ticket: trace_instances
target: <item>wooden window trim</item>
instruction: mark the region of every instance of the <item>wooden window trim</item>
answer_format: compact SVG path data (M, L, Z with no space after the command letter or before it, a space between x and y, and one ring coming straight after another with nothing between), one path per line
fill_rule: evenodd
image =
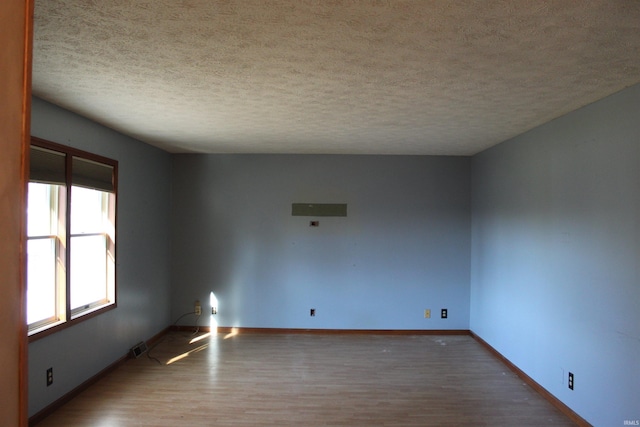
M70 305L70 284L69 277L71 258L67 256L65 261L67 273L64 285L66 288L66 301L64 309L66 312L66 319L44 326L40 330L36 329L28 334L28 343L33 342L63 330L117 308L118 294L117 275L117 268L116 268L114 280L114 302L109 304L92 310L91 308L86 312L79 314L73 314ZM118 166L118 161L113 159L68 146L35 137L31 137L31 145L59 152L65 153L67 164L72 162L73 157L78 157L112 166L113 168L113 185L116 202L116 208L114 214L115 230L118 228L117 222ZM70 211L69 206L70 200L71 185L66 185L67 196L66 235L66 247L69 247L71 237L70 228ZM72 182L71 172L71 168L66 167L66 184ZM114 264L118 265L115 259Z

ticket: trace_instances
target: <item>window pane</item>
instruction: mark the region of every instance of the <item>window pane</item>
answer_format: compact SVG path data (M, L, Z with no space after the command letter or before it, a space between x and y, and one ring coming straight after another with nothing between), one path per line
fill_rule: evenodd
M58 203L57 196L58 186L54 185L30 182L28 186L27 236L47 236L56 234L57 214L57 207Z
M92 235L90 236L72 236L70 245L71 267L70 266L71 280L70 284L71 290L71 308L72 310L107 298L107 244L105 235Z
M71 234L96 233L101 233L105 231L104 222L103 198L106 193L101 191L74 186L72 186L71 203Z
M55 238L28 240L27 245L27 255L28 259L27 276L27 323L29 324L46 319L52 318L56 316L56 261Z

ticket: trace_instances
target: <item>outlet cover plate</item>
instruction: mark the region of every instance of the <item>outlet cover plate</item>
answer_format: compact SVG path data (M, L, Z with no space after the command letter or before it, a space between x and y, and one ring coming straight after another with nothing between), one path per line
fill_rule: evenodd
M569 372L568 375L568 387L570 390L574 390L574 374L571 372Z

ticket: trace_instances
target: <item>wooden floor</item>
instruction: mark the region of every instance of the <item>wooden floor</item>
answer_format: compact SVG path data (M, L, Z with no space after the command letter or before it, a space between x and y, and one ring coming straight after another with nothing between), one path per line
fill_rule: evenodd
M150 356L128 361L41 422L38 426L377 426L572 426L572 422L527 385L470 336L321 335L289 334L192 335L187 332L170 332L150 352Z

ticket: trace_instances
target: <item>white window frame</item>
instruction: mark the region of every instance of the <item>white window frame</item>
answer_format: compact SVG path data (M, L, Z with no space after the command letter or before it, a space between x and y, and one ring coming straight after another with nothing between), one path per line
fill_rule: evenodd
M54 312L53 316L46 318L41 318L29 324L29 329L30 333L39 331L63 322L66 320L66 313L64 309L65 294L66 288L64 284L65 279L64 274L64 263L65 252L63 248L65 239L64 234L64 227L58 224L52 224L57 221L60 216L60 210L63 209L65 204L64 199L65 192L63 187L51 185L49 189L49 208L52 213L50 219L50 229L51 233L47 234L36 234L27 236L27 244L32 241L41 240L51 240L54 247L54 275L53 279L54 287L54 301L50 301L54 307Z

